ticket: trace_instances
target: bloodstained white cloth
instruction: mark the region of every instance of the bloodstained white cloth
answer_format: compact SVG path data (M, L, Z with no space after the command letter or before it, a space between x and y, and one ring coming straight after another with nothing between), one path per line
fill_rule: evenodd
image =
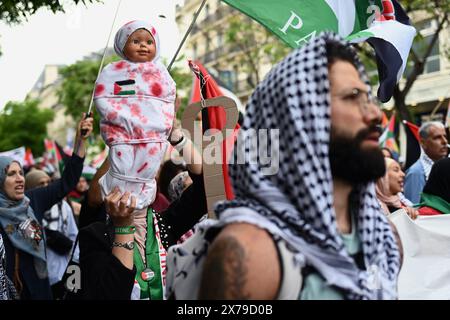
M106 143L110 147L109 160L111 165L109 170L99 181L104 196L110 193L115 186L119 187L122 192L128 191L137 198L137 209L145 208L153 202L156 194L156 185L155 178L167 146L167 139L171 129L174 116L175 84L165 67L159 62L134 63L124 60L105 66L96 83L95 98L95 105L101 117L100 126L101 134Z

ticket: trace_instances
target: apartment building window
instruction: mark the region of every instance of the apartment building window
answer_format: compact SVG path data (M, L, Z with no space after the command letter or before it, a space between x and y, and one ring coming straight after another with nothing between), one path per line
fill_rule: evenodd
M419 58L423 57L431 42L433 38L437 28L437 24L436 20L425 20L415 24L417 31L418 29L423 39L417 40L413 43L412 48ZM438 38L433 46L430 54L426 61L423 74L427 74L440 71L440 42ZM405 73L406 78L411 74L414 63L414 59L408 59L407 67Z
M427 20L417 24L418 29L423 38L423 40L416 42L413 47L414 49L420 56L424 54L432 40L435 34L437 27L437 20ZM427 60L425 66L424 70L424 74L440 71L440 44L439 39L437 39Z
M233 86L233 72L229 70L218 70L219 76L219 78L223 83L227 89L232 90Z

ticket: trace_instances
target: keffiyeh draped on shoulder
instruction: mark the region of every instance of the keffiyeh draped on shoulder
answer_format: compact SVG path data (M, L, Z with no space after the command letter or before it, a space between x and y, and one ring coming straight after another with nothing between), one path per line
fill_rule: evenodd
M246 222L255 224L269 231L275 239L284 239L295 253L298 261L311 266L320 273L329 285L341 288L348 299L396 299L396 281L400 266L399 251L389 224L381 209L376 197L374 183L359 186L356 191L358 209L357 224L363 251L366 270L360 270L347 252L337 229L333 204L333 187L329 159L330 125L330 107L327 52L325 43L332 41L346 44L340 37L325 32L301 48L294 51L275 67L257 88L251 98L247 110L247 114L240 133L245 140L251 138L245 136L248 129L279 129L279 171L270 177L265 175L261 164L230 164L230 172L236 199L218 204L216 210L220 225L236 222ZM368 83L361 63L355 54L354 59L362 80ZM247 144L240 145L247 150L236 149L237 152L249 152Z

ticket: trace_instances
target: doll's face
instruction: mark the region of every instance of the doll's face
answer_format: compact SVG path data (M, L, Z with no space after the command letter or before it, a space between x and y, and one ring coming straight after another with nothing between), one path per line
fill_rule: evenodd
M125 45L123 52L127 59L133 62L150 62L155 58L156 54L156 44L152 35L147 30L143 29L139 29L132 33L128 39Z

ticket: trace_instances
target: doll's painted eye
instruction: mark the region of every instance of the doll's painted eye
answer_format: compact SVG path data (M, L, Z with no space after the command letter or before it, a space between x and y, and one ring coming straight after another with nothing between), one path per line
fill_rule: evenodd
M151 41L150 39L147 43L149 44L147 45L152 45L153 43L152 39Z
M135 39L134 41L133 39L133 44L139 44L139 40Z

